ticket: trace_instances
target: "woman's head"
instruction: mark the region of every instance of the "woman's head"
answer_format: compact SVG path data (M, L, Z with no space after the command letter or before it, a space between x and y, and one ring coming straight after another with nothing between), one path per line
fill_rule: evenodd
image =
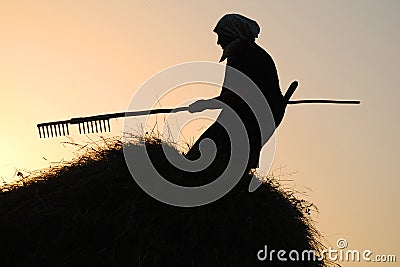
M218 22L214 30L214 31L218 36L217 44L221 46L223 50L223 54L220 60L220 62L224 60L238 51L240 47L240 43L243 41L253 41L257 38L260 31L260 28L256 22L250 19L238 14L227 14L222 17Z
M221 38L221 46L222 42L231 41L237 39L254 41L258 36L260 29L259 25L255 21L241 15L237 14L226 14L219 20L214 30L218 35L218 41L219 43Z

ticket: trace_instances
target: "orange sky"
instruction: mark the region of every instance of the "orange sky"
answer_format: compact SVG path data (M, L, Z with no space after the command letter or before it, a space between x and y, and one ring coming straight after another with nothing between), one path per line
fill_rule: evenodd
M6 179L12 177L16 170L48 167L50 162L70 158L75 148L60 144L68 138L38 139L36 123L125 110L136 90L146 79L169 66L191 61L218 61L221 52L212 29L222 14L233 12L244 14L256 20L262 26L258 43L271 53L277 65L283 92L295 78L301 83L293 99L313 98L362 99L362 105L346 107L321 105L289 107L284 121L277 132L277 148L273 168L285 167L283 172L296 172L285 185L308 193L306 198L318 206L320 213L312 214L319 228L333 247L338 238L345 237L353 249L370 249L378 253L396 254L400 257L399 225L400 221L397 205L400 199L397 192L400 185L397 168L400 130L398 120L400 95L397 84L400 41L398 12L400 5L398 1L253 1L200 1L172 1L80 1L1 1L0 6L0 67L1 131L0 176ZM121 121L111 121L114 129L112 135L118 135L121 130ZM90 141L86 136L73 134L72 138L78 142ZM215 90L200 89L204 97L213 96ZM165 99L163 106L174 104L171 100ZM346 262L344 266L358 266ZM196 125L193 130L195 136L197 129Z

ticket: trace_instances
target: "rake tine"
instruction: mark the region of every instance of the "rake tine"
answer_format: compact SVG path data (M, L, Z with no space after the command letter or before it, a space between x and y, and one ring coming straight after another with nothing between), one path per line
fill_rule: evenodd
M104 120L103 123L104 128L105 132L109 131L107 129L106 120Z
M92 133L94 133L94 130L93 121L90 121Z
M96 133L98 133L98 128L97 123L98 121L96 119L95 123Z
M41 133L39 125L37 128L38 128L39 134L40 139L41 137Z
M111 131L109 119L107 120L108 126L108 131L110 132Z
M61 131L60 124L57 125L59 137L60 136L62 135Z
M104 120L100 120L99 123L101 131L101 132L105 132L104 124ZM103 126L102 124L103 121Z
M83 121L82 126L84 135L85 134L86 134L85 124Z
M69 125L67 123L65 124L67 135L69 135Z
M50 125L50 129L51 137L53 137L53 125Z
M63 136L67 135L65 133L65 126L67 125L63 124L62 123L62 128Z
M81 124L79 123L78 122L79 134L81 134Z

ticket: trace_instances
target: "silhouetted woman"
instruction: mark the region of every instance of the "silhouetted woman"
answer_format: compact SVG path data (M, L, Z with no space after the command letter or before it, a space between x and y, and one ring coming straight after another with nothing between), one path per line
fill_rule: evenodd
M275 122L276 127L279 125L283 118L285 106L283 97L280 89L277 71L273 60L269 54L262 48L255 43L255 38L257 38L260 31L258 24L254 21L239 14L227 14L220 19L214 30L218 35L218 39L217 43L222 47L223 53L220 62L227 60L227 65L236 69L248 76L259 88L265 97L271 109ZM248 135L250 146L250 154L246 172L253 168L258 167L260 152L263 145L260 129L256 118L248 105L237 95L228 89L223 87L219 96L215 98L231 107L241 119L246 129ZM200 157L199 146L200 141L206 138L212 139L215 143L217 147L217 156L213 163L216 166L221 166L221 162L224 162L225 168L230 156L230 142L228 134L217 119L200 137L186 155L188 159L194 160ZM189 106L189 112L199 112L211 106L212 100L199 100Z

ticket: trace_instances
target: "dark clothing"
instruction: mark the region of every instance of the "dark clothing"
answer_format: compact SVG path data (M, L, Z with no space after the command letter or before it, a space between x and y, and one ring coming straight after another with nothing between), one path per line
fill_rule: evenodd
M284 103L283 96L280 89L277 70L274 62L271 56L263 49L254 42L243 42L242 47L232 56L227 59L227 65L236 69L248 76L258 87L262 92L266 99L272 111L276 125L277 127L279 125L283 117L284 107ZM232 93L229 89L223 87L220 95L217 99L225 103L234 109L237 103L240 105L241 99L234 95Z
M237 51L227 59L227 65L236 69L249 77L259 88L268 102L274 118L276 127L279 125L283 118L285 106L282 94L280 90L277 71L273 60L268 53L254 42L242 42ZM256 118L249 106L237 95L228 89L223 87L220 94L216 99L226 104L233 109L242 121L246 129L248 135L250 146L250 152L248 165L248 169L257 167L258 165L261 148L268 141L262 142L261 137L261 132ZM209 138L213 140L217 147L217 157L214 161L224 159L228 163L230 156L230 142L228 133L219 122L217 117L216 122L209 127L199 138L187 154L187 158L194 160L198 158L200 154L198 149L199 143L202 139Z

